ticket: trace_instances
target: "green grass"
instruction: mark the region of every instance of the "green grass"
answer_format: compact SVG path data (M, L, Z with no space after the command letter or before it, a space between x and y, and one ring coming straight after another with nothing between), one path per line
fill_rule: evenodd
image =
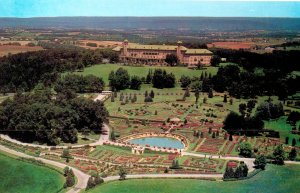
M11 157L4 154L0 153L0 192L11 193L31 193L36 192L51 193L58 192L63 186L64 182L64 178L61 174L54 170L46 167L36 165L15 159Z
M294 193L299 192L300 186L298 182L300 177L300 166L293 165L281 166L268 165L266 171L261 172L249 180L229 182L217 181L210 181L191 179L138 179L134 180L118 181L107 183L89 191L91 193L137 193L141 192L146 193L194 193L198 192L213 193L241 193L239 192L248 193L280 193L285 192Z
M299 135L291 133L292 128L290 124L286 123L287 116L283 116L276 120L265 121L265 128L274 130L280 132L280 137L283 142L285 142L285 138L288 137L289 137L289 142L290 146L292 143L292 139L295 138L297 142L297 146L300 146L300 144L298 140L299 139ZM295 128L298 128L300 124L300 121L297 122L297 127Z
M191 76L189 77L197 76L197 77L201 76L201 73L205 71L214 75L217 73L217 67L209 67L203 70L195 70L189 69L186 67L164 67L156 66L158 67L152 66L145 66L141 67L127 66L123 66L115 64L98 64L100 65L96 65L89 67L85 68L83 72L76 72L76 74L89 75L94 75L100 77L102 77L106 84L108 84L108 78L109 74L112 70L116 71L118 68L122 67L128 71L131 76L134 75L141 77L146 77L150 68L154 71L154 69L165 69L168 73L172 72L175 76L177 81L178 80L179 80L182 75Z

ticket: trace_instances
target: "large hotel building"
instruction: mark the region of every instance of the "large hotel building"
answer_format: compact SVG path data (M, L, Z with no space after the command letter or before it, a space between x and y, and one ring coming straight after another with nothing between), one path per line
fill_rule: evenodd
M168 54L172 54L176 55L180 63L185 65L191 68L195 67L200 64L206 66L210 65L211 60L213 53L206 49L189 49L183 46L181 41L177 42L177 46L169 45L145 45L129 43L126 39L121 46L116 46L113 50L118 52L121 61L127 63L135 63L153 65L166 65L165 59Z

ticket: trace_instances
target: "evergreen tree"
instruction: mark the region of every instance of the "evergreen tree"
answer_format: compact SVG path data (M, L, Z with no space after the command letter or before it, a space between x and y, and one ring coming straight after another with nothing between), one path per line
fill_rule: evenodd
M266 159L264 155L260 155L258 156L257 156L254 162L255 168L261 169L264 170L267 163Z
M68 175L69 171L69 167L65 167L64 170L64 176L66 177Z
M233 103L233 99L231 97L229 101L230 105L234 104Z
M189 88L186 88L184 95L184 97L190 97L190 95Z
M211 87L209 90L208 96L209 98L213 98L213 91Z
M91 177L93 176L89 177L86 188L86 190L88 190L94 187L95 185L95 183L93 177Z
M197 90L196 88L195 93L196 102L197 104L199 99L200 93L198 89Z
M243 170L241 166L238 166L234 173L234 177L236 178L240 178L243 177Z
M223 178L226 179L234 178L235 177L235 173L233 169L234 168L228 167L226 167L225 174L224 172Z
M207 98L205 96L203 99L203 103L206 104L207 100Z
M295 160L297 156L297 152L296 148L292 148L289 154L289 159L293 161Z
M94 179L94 183L97 185L104 183L104 180L101 178L100 177L98 173Z
M144 102L153 102L153 100L150 96L146 96L148 97L145 97Z
M242 142L240 145L239 155L246 157L251 157L252 155L252 148L250 143L246 142Z
M155 94L152 89L149 96L152 98L154 98Z
M285 140L285 144L287 144L288 146L289 142L289 137L286 137Z
M215 132L213 132L212 137L212 138L216 138L216 136Z
M276 165L277 164L282 165L284 164L285 154L284 150L283 149L282 145L277 146L274 150L273 155Z
M223 100L224 103L227 103L227 95L225 93Z
M127 173L123 167L121 167L120 166L119 171L120 180L125 180L126 178Z
M242 177L247 177L248 173L248 169L249 170L247 165L244 163L243 162L240 166L242 169Z
M137 101L137 97L136 93L134 93L133 100L135 103Z
M152 71L153 70L149 69L146 79L146 84L150 84L152 81L152 80L153 74L152 76Z
M202 80L203 82L204 78L203 70L200 77L201 82Z
M75 177L73 172L72 169L70 169L66 178L65 187L73 187L71 186L75 185Z

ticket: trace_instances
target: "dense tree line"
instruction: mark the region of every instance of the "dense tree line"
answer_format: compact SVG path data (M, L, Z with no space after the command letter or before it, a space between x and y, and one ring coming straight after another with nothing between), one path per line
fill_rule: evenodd
M250 71L252 71L256 68L273 69L280 71L280 73L285 74L294 71L298 71L300 70L300 66L298 65L299 61L299 59L300 51L295 50L291 51L280 51L276 50L272 53L268 53L260 54L252 52L239 50L235 50L217 49L218 50L213 50L214 54L215 54L223 58L226 58L228 62L231 62L239 64L242 67Z
M266 102L259 105L256 110L256 115L260 117L261 119L266 120L275 119L279 118L279 117L284 115L284 111L282 103L278 103Z
M30 142L36 141L41 143L45 143L53 145L58 145L61 141L66 142L73 143L77 142L77 133L84 131L92 131L97 133L101 132L103 122L107 120L107 112L102 102L95 102L91 100L83 98L77 98L74 93L71 95L66 91L55 96L51 93L50 89L36 90L32 93L23 94L19 93L16 94L13 100L9 99L5 100L0 106L0 128L1 132L7 134L12 137L23 141Z
M88 50L68 49L52 49L50 50L45 50L34 52L21 53L0 58L0 82L1 92L14 92L19 89L24 91L28 91L35 87L39 82L43 82L47 85L52 83L57 79L58 73L66 71L71 71L85 67L94 64L102 62L102 56L96 52Z
M0 92L4 93L11 92L15 92L18 90L28 91L34 88L40 82L48 86L55 82L60 72L80 70L91 65L101 63L105 57L107 59L111 62L118 62L119 59L117 54L110 49L105 49L89 50L73 46L69 46L57 44L45 43L39 43L48 50L44 50L33 52L29 52L6 56L0 58Z
M276 95L283 99L299 90L298 82L300 81L300 77L298 76L294 77L286 75L276 68L272 69L256 69L253 71L241 70L239 66L235 65L227 65L227 66L219 68L217 75L213 77L212 81L213 83L213 87L216 91L221 92L228 91L231 96L246 98L252 98L256 96L269 95Z
M227 116L224 121L224 127L222 127L230 133L250 135L256 135L260 132L261 132L264 127L264 123L263 120L275 119L280 117L280 116L284 115L283 106L281 103L273 103L270 101L261 104L256 108L256 112L252 117L252 110L253 110L255 106L255 101L253 100L249 100L247 104L241 103L239 106L239 110L240 114L239 114L235 112L230 112Z
M103 80L93 75L84 76L80 75L72 74L68 74L63 77L62 77L55 83L55 87L54 88L56 92L62 92L67 89L72 90L77 93L98 93L102 92L105 85Z

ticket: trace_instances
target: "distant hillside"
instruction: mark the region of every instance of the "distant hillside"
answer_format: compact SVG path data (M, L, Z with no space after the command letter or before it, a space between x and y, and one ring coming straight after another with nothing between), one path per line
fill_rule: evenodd
M300 31L300 18L221 18L199 17L56 17L48 18L0 18L0 28L7 27L37 28L54 28L87 29L136 29L143 28L155 30L164 29L181 29L195 31L209 30L220 31L226 31L263 30L279 30Z

